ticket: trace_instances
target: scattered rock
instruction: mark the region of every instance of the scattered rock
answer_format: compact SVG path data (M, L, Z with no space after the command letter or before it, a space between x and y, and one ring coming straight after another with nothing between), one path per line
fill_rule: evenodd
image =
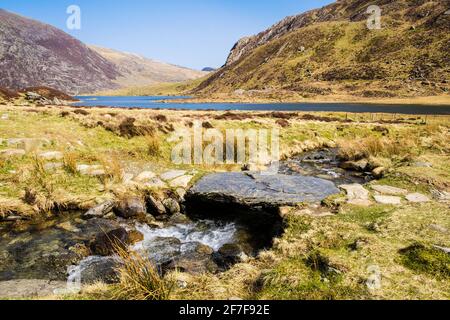
M349 204L351 204L359 206L370 206L372 203L369 198L370 193L369 192L369 191L359 184L352 184L350 185L344 185L338 186L342 189L346 191L347 195L347 200Z
M385 174L387 169L384 167L378 167L373 170L372 171L372 175L377 179L381 179L384 175Z
M380 193L385 195L400 196L404 196L408 194L408 190L403 189L390 186L382 185L375 185L371 186L372 189Z
M169 185L173 188L177 188L179 187L186 188L190 185L189 184L193 178L194 177L189 175L185 175L180 177L179 177L169 182Z
M401 203L401 198L399 197L393 196L389 196L375 195L374 198L376 202L381 204L396 205L400 205Z
M429 227L434 230L444 234L448 233L448 229L440 225L436 224L431 224Z
M169 222L169 223L176 224L185 224L190 222L191 220L185 215L180 213L176 213L170 217Z
M50 161L55 160L62 160L64 157L63 153L58 151L50 151L48 152L40 153L39 156L42 160Z
M108 256L113 255L116 251L116 246L126 250L126 245L129 244L129 235L127 231L123 228L119 228L106 233L100 233L90 242L89 246L91 251L94 255L103 256Z
M149 209L150 212L158 216L167 214L166 213L166 209L162 202L158 200L154 197L151 195L149 195L146 200L147 200L147 205Z
M166 208L166 212L167 212L173 215L174 214L179 213L181 210L180 206L176 200L169 198L167 199L166 199L162 202L165 208Z
M8 149L0 151L0 155L7 157L21 157L25 155L26 153L26 151L25 150L17 149Z
M415 203L422 203L431 201L430 198L422 194L418 193L414 193L406 195L406 199L410 202Z
M415 167L428 168L432 168L433 166L433 164L432 163L424 162L417 162L412 165Z
M109 200L93 208L92 208L84 214L84 217L89 218L102 217L109 213L111 213L116 204L113 200Z
M156 176L156 174L150 171L145 171L141 173L136 177L133 179L137 182L148 182L155 178Z
M80 174L85 175L96 177L103 176L105 175L105 172L101 165L88 165L80 164L82 165L77 165L77 170Z
M174 179L182 176L186 174L186 171L180 170L172 170L165 173L160 176L161 178L162 179L166 181L170 181Z
M340 166L342 169L359 171L364 172L365 172L369 165L368 161L364 159L363 160L355 161L348 161L340 164Z
M159 178L155 177L156 178L151 179L148 181L144 183L144 186L148 188L155 189L162 189L167 187L167 184Z
M132 197L121 200L114 210L115 214L120 217L127 219L132 218L145 218L147 212L146 207L144 202L141 198L137 197Z
M60 169L64 167L64 164L59 162L55 163L53 162L49 162L51 163L45 163L44 165L44 169L47 171L54 171Z
M231 265L241 262L246 262L248 259L248 257L243 250L240 245L236 244L225 244L225 245L221 247L218 251L218 253L215 258L218 264L225 267L229 267Z

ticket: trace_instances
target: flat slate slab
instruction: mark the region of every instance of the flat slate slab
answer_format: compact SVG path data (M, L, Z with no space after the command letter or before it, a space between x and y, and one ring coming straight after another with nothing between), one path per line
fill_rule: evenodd
M292 206L304 202L319 202L331 195L339 193L339 189L330 181L313 177L276 174L277 175L265 175L254 173L240 173L219 173L206 176L193 186L189 192L188 196L198 200L205 199L215 201L236 203L248 206L268 205L273 207L280 206Z

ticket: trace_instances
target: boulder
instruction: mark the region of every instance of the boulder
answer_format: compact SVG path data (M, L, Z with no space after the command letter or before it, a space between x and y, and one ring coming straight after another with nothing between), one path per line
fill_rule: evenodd
M105 233L100 233L90 242L89 246L91 251L94 255L103 256L108 256L113 255L116 251L116 246L122 247L121 248L126 250L126 245L130 243L129 233L123 228L119 228Z
M147 202L147 205L149 209L150 213L154 214L155 216L159 216L167 214L166 213L166 209L162 202L158 200L154 197L151 195L150 195L146 198Z
M167 199L166 199L162 202L165 208L166 208L166 212L167 212L173 215L174 214L179 213L181 210L179 203L176 200L169 198Z
M79 265L75 266L70 266L68 269L68 275L69 273L68 282L73 283L79 282L83 284L92 284L98 282L102 282L108 284L116 283L119 279L119 277L117 269L121 266L122 262L118 258L114 257L107 257L91 256L81 261Z
M102 217L111 212L115 206L115 202L111 200L110 200L96 206L92 208L84 214L84 217L89 218Z
M403 189L390 186L382 185L374 185L370 187L375 191L379 192L381 194L386 195L399 196L403 196L408 194L408 190Z
M184 224L189 223L192 221L185 215L180 213L176 213L170 217L169 222L169 223L174 224Z
M145 218L147 212L145 202L141 198L137 197L129 197L131 198L126 198L119 202L117 206L114 209L115 214L120 217L127 219L132 218Z
M241 207L250 208L269 208L276 209L281 206L295 206L300 203L307 202L319 202L331 195L339 193L339 191L332 182L317 178L311 177L277 174L271 175L267 175L252 173L234 172L236 173L218 173L209 175L204 177L195 185L191 188L186 196L186 205L207 205L210 209L212 204L220 205L229 211L229 204L235 204Z
M140 242L144 240L144 235L140 232L136 230L130 230L128 233L128 243L131 245L133 245Z
M159 237L154 239L144 240L143 247L146 254L150 260L159 265L170 262L173 259L181 254L181 241L176 238L171 238Z
M193 275L199 275L207 273L215 273L219 271L219 267L213 259L211 254L208 254L196 252L189 252L184 254L177 257L164 266L164 270L176 270L187 273Z
M429 197L420 193L414 193L406 195L406 199L410 202L415 203L422 203L431 201Z

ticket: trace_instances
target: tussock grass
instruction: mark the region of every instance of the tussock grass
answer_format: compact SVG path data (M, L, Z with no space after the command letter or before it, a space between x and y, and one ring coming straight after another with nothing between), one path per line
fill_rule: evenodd
M162 153L160 141L161 138L157 135L155 134L151 134L153 135L146 135L145 138L145 142L148 155L152 157L157 157L161 156Z
M69 151L64 153L63 164L64 162L64 169L70 174L77 174L77 166L79 159L77 152Z
M120 246L116 246L116 251L123 262L122 266L118 268L120 281L113 289L115 299L138 300L168 300L174 287L174 281L168 278L161 276L157 269L151 261L134 252L129 252Z
M417 272L429 274L435 277L449 279L450 277L450 255L442 251L435 248L429 248L422 244L418 243L399 251L401 257L399 261L408 268Z

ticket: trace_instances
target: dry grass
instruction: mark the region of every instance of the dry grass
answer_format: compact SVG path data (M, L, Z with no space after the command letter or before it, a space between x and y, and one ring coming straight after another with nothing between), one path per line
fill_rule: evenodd
M122 266L118 269L120 280L119 284L115 286L113 290L115 299L138 300L152 300L157 301L164 300L168 300L174 287L174 283L171 279L162 277L155 266L150 260L145 258L134 252L129 252L125 250L120 246L116 246L116 251L123 262Z
M64 169L70 174L76 174L77 172L77 170L78 156L76 152L69 151L64 153L63 164L64 162Z
M161 149L160 138L158 135L154 134L152 135L146 135L145 138L145 142L147 150L148 155L150 155L152 157L159 157L161 154Z
M119 157L119 155L115 154L110 154L112 155L100 157L100 161L105 171L105 176L109 178L114 182L120 183L123 179L124 171L122 163Z
M394 139L396 138L384 137L371 136L364 138L360 138L352 140L346 139L342 139L338 141L339 151L339 155L342 159L351 160L358 160L372 157L377 158L377 157L392 158L401 158L406 159L411 157L416 154L417 146L416 141L411 138L405 137Z

